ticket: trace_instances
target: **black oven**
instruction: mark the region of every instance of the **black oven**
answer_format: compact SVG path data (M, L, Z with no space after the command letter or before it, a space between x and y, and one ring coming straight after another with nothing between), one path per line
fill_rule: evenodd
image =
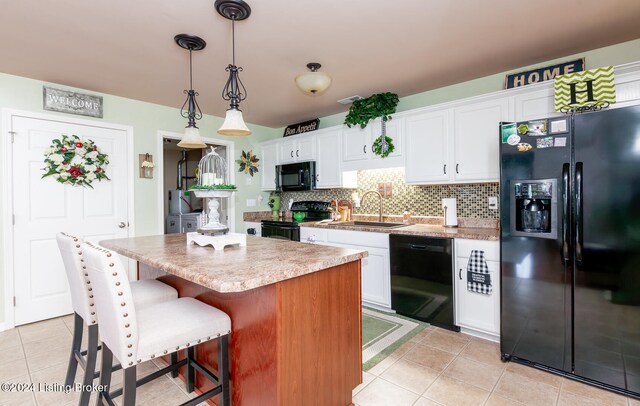
M298 191L311 190L315 189L316 181L315 161L309 161L290 164L280 165L276 167L276 173L277 189L280 191Z

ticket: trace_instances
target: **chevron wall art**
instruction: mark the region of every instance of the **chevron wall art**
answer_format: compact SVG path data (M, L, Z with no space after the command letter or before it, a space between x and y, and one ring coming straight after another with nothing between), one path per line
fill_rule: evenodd
M592 109L597 109L605 107L616 102L614 71L613 66L604 67L566 75L556 76L554 84L555 102L555 110L561 112L568 112Z

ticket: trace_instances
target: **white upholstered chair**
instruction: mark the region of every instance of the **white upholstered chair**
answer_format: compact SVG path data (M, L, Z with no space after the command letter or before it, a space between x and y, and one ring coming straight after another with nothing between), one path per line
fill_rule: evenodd
M230 405L228 357L228 336L231 330L231 320L226 313L193 298L181 298L141 308L136 305L131 287L119 258L110 251L89 243L83 243L82 250L94 295L101 326L102 356L102 368L100 372L100 384L108 388L101 392L97 401L107 403L115 396L124 393L123 406L135 405L136 387L185 365L188 392L193 392L196 369L217 386L183 405L196 405L220 393L219 405ZM136 366L142 362L161 356L186 350L186 358L136 381ZM218 368L217 375L207 370L195 360L194 346L213 339L218 339ZM111 374L112 356L116 357L124 371L123 389L109 393Z
M56 237L65 268L70 288L74 313L74 325L73 342L65 381L65 385L72 385L79 363L84 370L83 388L89 388L96 374L95 370L98 348L98 323L93 292L85 267L81 249L82 238L63 233L59 233ZM178 294L175 289L157 280L142 280L131 283L132 297L136 307L143 308L161 302L177 299ZM88 327L88 343L86 351L82 351L81 346L83 331L83 326L85 322ZM88 404L91 392L85 389L80 396L80 405Z

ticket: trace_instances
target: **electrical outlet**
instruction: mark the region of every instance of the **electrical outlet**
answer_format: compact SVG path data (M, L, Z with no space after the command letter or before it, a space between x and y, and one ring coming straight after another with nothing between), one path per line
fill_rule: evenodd
M490 210L497 210L498 208L498 198L495 196L490 196L492 197L488 197L488 206Z

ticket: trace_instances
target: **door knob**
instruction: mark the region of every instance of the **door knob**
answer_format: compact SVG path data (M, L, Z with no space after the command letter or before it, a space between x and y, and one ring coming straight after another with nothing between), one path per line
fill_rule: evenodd
M119 228L125 228L126 226L127 225L123 222L120 222L118 225Z

